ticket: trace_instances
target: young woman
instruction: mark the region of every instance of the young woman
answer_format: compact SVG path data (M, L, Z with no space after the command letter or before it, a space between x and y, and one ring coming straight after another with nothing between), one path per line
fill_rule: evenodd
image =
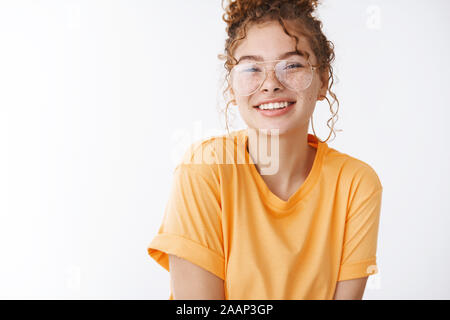
M149 255L171 273L171 299L362 299L368 276L377 272L376 254L382 187L376 172L366 163L330 147L323 141L307 131L317 100L337 100L331 89L333 78L331 63L334 58L333 44L322 34L321 23L313 15L318 1L300 1L243 0L229 1L224 18L228 25L225 52L228 87L231 98L228 104L236 105L248 128L204 140L192 146L175 170L172 190L161 227L148 248ZM336 114L330 104L332 131ZM266 150L270 150L270 170L267 165Z

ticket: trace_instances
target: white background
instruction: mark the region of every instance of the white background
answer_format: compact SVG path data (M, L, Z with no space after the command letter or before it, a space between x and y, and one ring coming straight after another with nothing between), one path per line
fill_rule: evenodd
M212 133L223 132L223 117L217 110L224 107L219 88L222 63L216 56L224 51L225 31L220 0L124 1L46 1L0 0L0 298L45 299L169 299L169 273L147 255L147 246L160 226L176 159L188 144ZM338 80L335 90L341 103L337 128L342 129L330 146L367 162L377 171L384 188L377 257L379 274L369 277L364 299L450 299L450 205L449 134L447 128L449 115L450 2L445 0L421 1L394 0L352 1L325 0L319 11L327 37L336 45L335 69ZM317 105L314 121L318 136L327 137L328 105ZM238 118L233 129L240 129Z

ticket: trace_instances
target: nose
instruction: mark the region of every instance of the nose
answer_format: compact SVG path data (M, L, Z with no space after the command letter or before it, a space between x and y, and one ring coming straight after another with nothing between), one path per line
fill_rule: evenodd
M274 69L269 70L267 69L266 73L266 77L262 84L261 89L261 90L266 92L277 91L281 90L283 86L282 85L279 81L277 77Z

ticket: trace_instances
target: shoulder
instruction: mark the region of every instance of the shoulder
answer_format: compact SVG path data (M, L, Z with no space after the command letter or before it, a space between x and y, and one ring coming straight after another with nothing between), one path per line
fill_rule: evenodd
M221 181L220 175L223 171L223 164L234 164L234 156L236 149L245 149L245 145L241 144L243 131L239 130L228 134L216 135L193 142L187 148L174 170L180 173L195 175L196 174L201 175L207 179L213 179L217 182ZM243 148L238 148L238 146L243 146Z
M180 161L177 166L183 165L206 164L213 164L215 159L215 155L214 142L216 139L216 137L210 137L202 140L191 143L184 153Z
M330 147L328 147L325 164L328 169L336 173L339 177L340 182L349 185L349 187L355 191L362 188L366 192L372 193L383 189L381 181L375 169L367 162L345 153Z
M190 144L190 145L185 152L178 166L182 164L185 165L206 165L219 166L223 164L229 164L234 163L234 155L237 153L242 153L245 149L245 134L244 130L237 130L239 131L234 131L229 134L214 135L213 137L205 138Z

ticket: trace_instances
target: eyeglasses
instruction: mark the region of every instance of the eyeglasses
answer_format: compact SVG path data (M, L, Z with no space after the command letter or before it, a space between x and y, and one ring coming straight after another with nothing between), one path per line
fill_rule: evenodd
M256 92L261 86L267 78L267 69L266 64L269 63L277 62L274 68L273 68L268 71L274 71L277 78L282 85L291 90L298 91L306 90L311 85L313 78L314 70L316 70L318 66L312 66L306 57L297 56L286 60L258 61L238 64L233 67L230 73L231 86L236 94L240 96L248 96Z

